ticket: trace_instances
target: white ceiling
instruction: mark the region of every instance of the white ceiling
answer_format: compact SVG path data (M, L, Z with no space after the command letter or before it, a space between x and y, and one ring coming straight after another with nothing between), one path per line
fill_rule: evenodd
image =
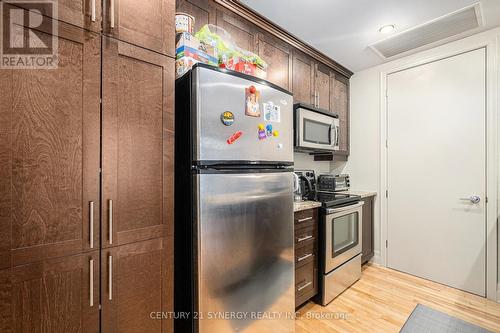
M355 72L383 63L383 59L372 51L368 46L376 41L386 38L392 34L381 34L378 30L382 25L391 24L396 24L395 33L408 29L480 1L482 7L484 24L484 28L465 34L471 35L477 32L500 26L500 0L347 0L239 0L243 3L283 28L324 53L351 70Z

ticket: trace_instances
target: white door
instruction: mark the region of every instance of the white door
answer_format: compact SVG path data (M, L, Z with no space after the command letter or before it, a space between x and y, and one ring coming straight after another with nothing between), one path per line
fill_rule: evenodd
M480 295L485 297L486 262L486 207L485 203L486 183L486 136L485 127L486 105L486 54L485 49L479 49L388 75L388 118L387 122L388 152L388 267ZM476 204L467 198L477 195L481 200Z

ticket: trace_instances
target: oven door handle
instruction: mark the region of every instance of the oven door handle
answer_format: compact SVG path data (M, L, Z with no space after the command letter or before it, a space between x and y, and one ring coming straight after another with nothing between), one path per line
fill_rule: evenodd
M364 202L362 201L352 205L348 205L343 207L334 208L330 208L326 210L327 215L329 215L337 213L356 209L362 206L363 206Z

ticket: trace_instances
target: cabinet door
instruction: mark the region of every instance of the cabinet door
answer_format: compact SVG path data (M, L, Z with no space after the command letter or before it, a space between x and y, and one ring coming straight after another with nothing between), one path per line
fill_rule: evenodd
M329 111L330 109L330 69L322 64L317 64L316 69L316 73L315 88L316 98L315 105L319 108Z
M105 34L129 43L136 45L164 54L175 57L175 0L142 0L139 2L135 0L104 0L104 21L103 28Z
M265 32L259 32L257 40L257 53L268 65L267 76L267 80L285 89L289 90L291 86L291 67L292 60L290 48L286 43L280 41L276 38Z
M257 32L255 26L244 19L240 16L234 13L222 8L217 8L217 25L225 30L231 37L234 43L243 50L247 50L253 52L255 51L255 40Z
M102 251L101 264L102 302L101 331L108 333L148 333L173 332L173 321L156 317L152 318L150 313L173 311L173 242L168 242L164 239L156 239L115 247Z
M165 228L172 225L173 176L173 108L174 60L166 56L113 39L105 37L103 41L103 67L102 162L102 217L103 247L114 246L164 236Z
M338 114L340 123L339 151L335 152L335 154L347 156L349 155L349 79L337 74L333 76L332 75L330 99L330 110L334 113Z
M59 21L58 49L59 67L51 70L33 69L0 69L0 226L0 269L45 259L92 250L91 241L94 249L99 247L99 218L100 90L100 36ZM91 203L93 203L93 215L91 215ZM93 235L88 233L93 228Z
M83 28L96 32L101 32L101 0L62 0L54 1L57 5L57 11L49 4L38 1L28 1L30 0L22 2L13 2L12 4L15 6L30 10L34 10L41 13L45 16L52 18Z
M363 199L364 205L363 204L362 219L362 259L361 257L362 263L366 262L374 255L373 235L373 197L370 197Z
M194 31L195 32L199 31L204 25L209 24L216 24L216 11L213 3L206 0L177 0L176 3L176 12L182 12L191 15L195 18Z
M312 105L314 104L313 93L314 95L314 64L310 58L298 50L293 50L293 82L292 89L294 97L294 103L304 103Z
M99 333L99 258L98 251L83 254L48 260L21 266L0 271L0 332L36 332L67 333L71 332Z

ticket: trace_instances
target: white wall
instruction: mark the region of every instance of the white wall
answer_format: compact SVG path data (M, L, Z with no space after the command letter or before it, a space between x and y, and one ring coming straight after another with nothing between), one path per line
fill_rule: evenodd
M447 54L453 50L466 50L487 41L496 40L496 45L500 45L500 28L498 28L451 43L353 74L350 82L351 110L350 134L351 154L347 163L333 162L333 169L347 172L351 175L352 189L360 189L373 190L378 192L378 199L385 189L381 182L381 132L381 106L382 86L381 73L385 73L402 68L406 65ZM381 218L380 199L375 202L375 260L380 260ZM500 58L500 51L497 46L497 50L493 57L497 64ZM498 269L498 275L499 287L498 297L500 301L500 263ZM500 88L500 73L498 69L495 75ZM500 170L499 168L497 179L500 179ZM500 207L500 196L497 195L498 201ZM498 99L492 103L500 104ZM500 227L497 232L500 239ZM500 246L498 250L500 259ZM495 215L498 217L498 210Z

